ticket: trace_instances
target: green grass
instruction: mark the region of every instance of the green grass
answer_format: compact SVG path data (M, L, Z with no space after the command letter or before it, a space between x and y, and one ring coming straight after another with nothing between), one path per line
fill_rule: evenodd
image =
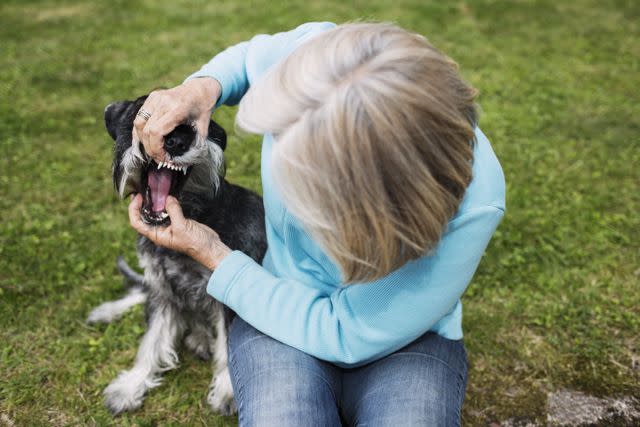
M121 281L113 263L118 253L134 259L134 232L128 227L125 205L115 198L110 181L111 142L102 125L102 110L109 101L135 97L159 86L174 86L222 48L258 33L282 31L309 20L389 20L421 33L459 62L463 75L481 90L482 126L502 162L508 185L508 212L464 298L465 330L471 368L464 414L465 425L480 425L512 417L545 419L545 393L567 387L598 395L640 395L638 360L640 356L640 90L640 3L632 1L463 1L302 1L298 2L260 1L20 1L4 0L0 6L0 368L0 414L20 425L111 424L100 393L118 371L131 365L144 325L142 310L135 310L108 327L88 327L82 322L92 306L121 294ZM211 368L185 353L180 369L168 374L164 385L149 394L142 409L115 420L122 425L188 424L233 425L235 420L213 416L204 401ZM230 133L227 176L233 181L259 190L259 140L233 136L233 109L222 108L215 117Z

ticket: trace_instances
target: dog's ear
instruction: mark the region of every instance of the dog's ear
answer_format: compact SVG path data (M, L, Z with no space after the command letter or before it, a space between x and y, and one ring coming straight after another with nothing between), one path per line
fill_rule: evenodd
M220 146L223 151L225 150L227 141L227 136L225 131L222 127L212 120L211 120L209 124L208 131L208 139Z
M128 107L132 103L129 101L122 101L116 102L110 104L105 108L104 113L105 126L110 136L115 140L117 139L117 132L123 117Z

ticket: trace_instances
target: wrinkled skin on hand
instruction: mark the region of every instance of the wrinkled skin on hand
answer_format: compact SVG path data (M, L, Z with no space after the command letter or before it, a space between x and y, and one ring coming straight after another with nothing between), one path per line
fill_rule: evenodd
M149 115L148 119L138 114L134 122L133 141L141 141L145 150L156 162L167 161L166 154L163 147L164 143L164 137L168 134L178 125L184 123L192 123L196 128L199 134L206 138L209 121L215 104L221 93L220 84L214 78L196 78L170 89L153 91L149 95L140 111L146 111Z
M179 203L172 195L167 198L166 210L171 220L170 226L153 226L145 223L141 218L140 211L143 199L141 194L133 196L129 205L129 218L131 226L139 233L152 241L156 244L185 254L189 256L211 270L215 270L224 257L230 253L231 249L224 244L214 230L196 221L185 218Z

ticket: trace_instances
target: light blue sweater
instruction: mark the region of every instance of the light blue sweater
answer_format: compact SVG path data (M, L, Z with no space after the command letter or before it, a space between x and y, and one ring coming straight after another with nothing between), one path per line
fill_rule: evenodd
M344 366L357 366L381 358L408 344L429 330L449 339L462 339L462 309L460 298L467 287L493 234L503 215L505 207L505 185L502 170L485 135L477 128L477 143L474 150L473 177L458 212L449 222L447 230L433 255L410 262L386 277L366 284L342 285L339 269L309 236L276 195L270 171L270 155L274 140L271 135L265 135L262 146L262 179L268 247L262 266L241 252L234 251L222 261L209 280L207 292L231 308L242 318L257 329L278 340L316 357ZM250 40L231 47L220 53L189 78L211 76L220 82L223 91L217 105L238 103L251 84L256 81L272 66L309 38L336 25L329 23L308 23L288 32L271 35L259 35Z

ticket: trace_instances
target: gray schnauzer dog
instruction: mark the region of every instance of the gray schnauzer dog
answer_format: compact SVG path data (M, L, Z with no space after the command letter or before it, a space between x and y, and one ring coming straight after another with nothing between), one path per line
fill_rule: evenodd
M145 275L138 274L121 259L117 262L121 272L133 285L122 299L102 304L90 313L87 322L111 322L135 305L146 302L147 329L141 342L133 368L121 372L104 391L106 405L113 415L139 408L147 390L160 385L162 372L175 368L178 363L177 346L181 341L201 359L210 359L213 355L214 371L207 398L212 409L228 416L236 411L227 364L227 329L233 313L206 293L206 286L212 272L186 255L156 245L139 234L137 242L137 254ZM164 139L164 148L171 160L158 164L145 153L141 143L132 144L133 121L147 96L135 100L112 103L105 110L105 125L114 142L113 178L116 191L123 198L132 193L141 193L144 199L141 212L142 220L158 227L171 221L164 208L168 194L177 197L185 216L207 225L216 231L223 242L233 250L240 250L260 263L266 250L264 211L261 196L224 180L225 166L223 152L226 146L226 133L216 122L210 121L207 139L203 138L189 125L180 125Z

